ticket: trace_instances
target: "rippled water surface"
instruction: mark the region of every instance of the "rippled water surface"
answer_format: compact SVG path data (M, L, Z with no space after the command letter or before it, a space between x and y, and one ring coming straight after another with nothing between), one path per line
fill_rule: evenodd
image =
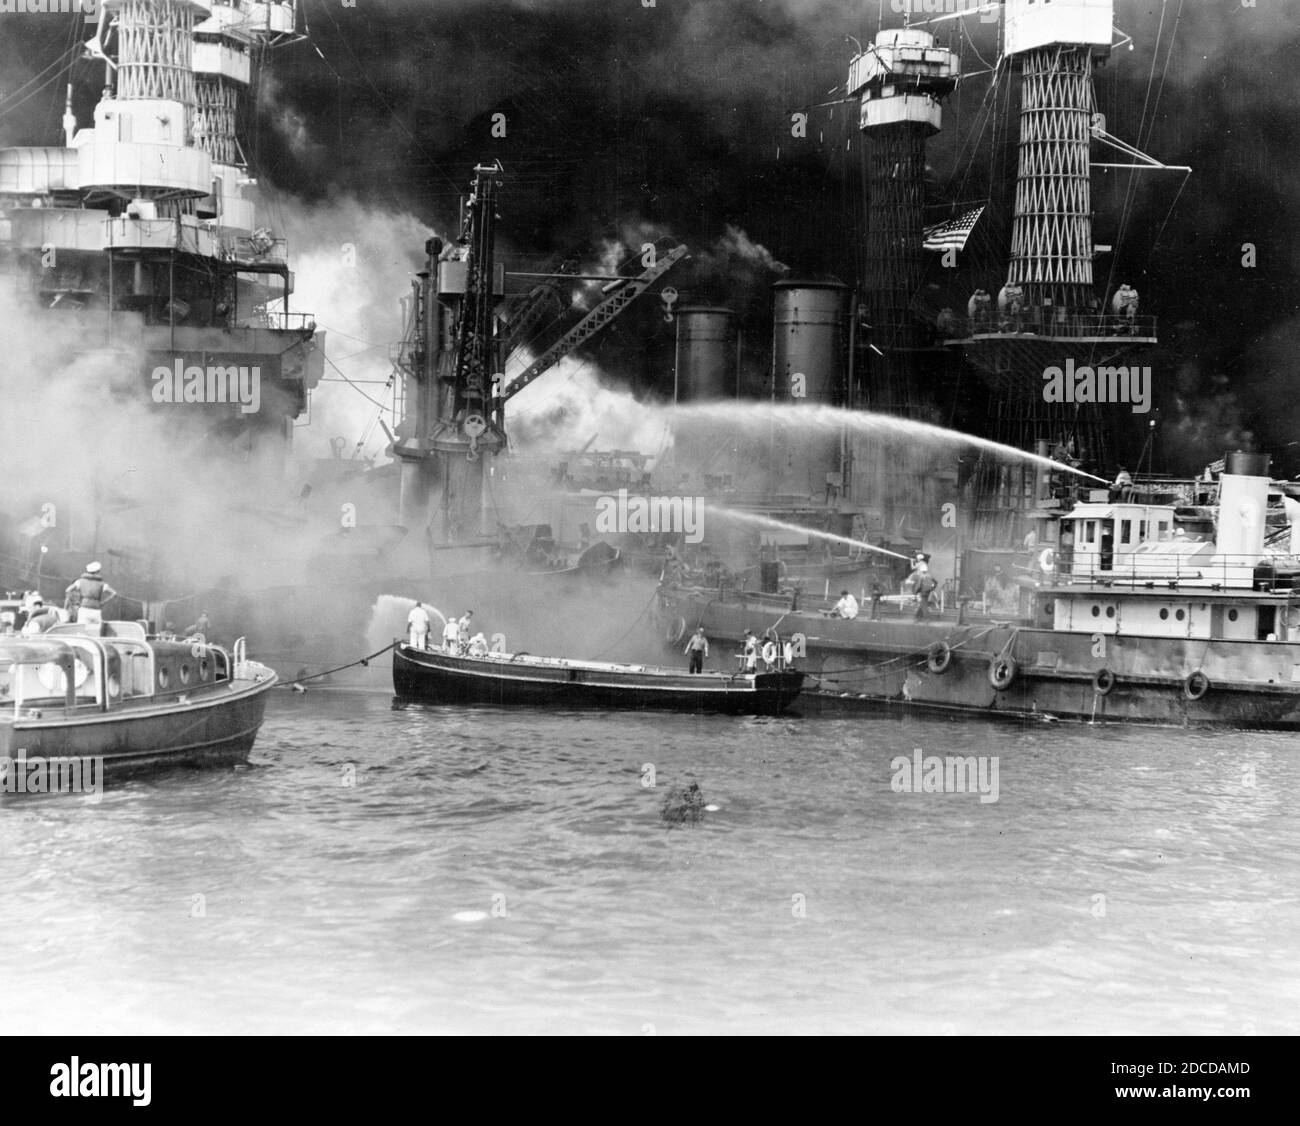
M0 1032L708 1032L1300 1032L1300 740L1291 735L989 724L869 717L760 719L402 707L384 692L276 692L248 769L171 774L108 791L97 805L65 796L0 803L0 839L7 875L0 904ZM929 753L997 756L1000 795L894 793L890 761L918 747ZM659 816L667 789L694 780L717 807L697 824L672 827Z

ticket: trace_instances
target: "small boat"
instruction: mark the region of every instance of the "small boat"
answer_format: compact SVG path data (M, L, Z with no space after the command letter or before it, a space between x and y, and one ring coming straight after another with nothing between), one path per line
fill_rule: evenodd
M165 640L149 636L140 622L114 622L59 625L41 635L0 637L0 764L5 768L0 793L57 791L69 778L111 780L163 766L232 764L246 761L263 719L267 693L278 679L272 669L246 658L242 638L231 651L199 639Z
M722 712L736 714L778 714L790 705L802 689L804 673L787 668L770 671L690 674L679 669L504 653L471 656L417 648L399 641L394 644L393 679L398 697L442 703L483 702L496 704L619 709L659 709L686 712Z

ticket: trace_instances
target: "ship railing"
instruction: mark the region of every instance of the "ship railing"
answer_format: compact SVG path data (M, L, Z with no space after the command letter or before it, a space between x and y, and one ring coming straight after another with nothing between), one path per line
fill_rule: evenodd
M307 312L288 312L272 310L266 310L249 319L251 325L278 331L290 331L302 333L310 333L316 330L315 314Z
M404 340L389 343L388 356L390 363L404 370L413 371L415 367L417 350L417 342L413 340Z
M287 239L256 233L248 236L236 236L230 239L227 245L229 256L238 261L258 261L287 262Z
M1083 561L1065 552L1057 556L1054 577L1057 584L1075 586L1119 586L1153 590L1158 587L1176 589L1185 585L1198 587L1248 589L1260 592L1300 590L1300 559L1253 554L1175 555L1119 554L1105 567L1095 556Z
M995 312L975 317L954 317L953 322L939 328L946 337L974 337L1000 335L1029 335L1053 338L1155 338L1157 334L1157 319L1153 316L1136 316L1132 318L1107 314L1055 313L1050 307L1039 310L1024 310L1018 317Z

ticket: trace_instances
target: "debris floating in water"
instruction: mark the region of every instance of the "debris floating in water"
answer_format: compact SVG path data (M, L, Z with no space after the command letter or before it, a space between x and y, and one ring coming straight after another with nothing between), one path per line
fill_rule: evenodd
M465 923L471 923L485 920L488 916L487 912L481 911L468 910L457 912L453 917L454 921Z

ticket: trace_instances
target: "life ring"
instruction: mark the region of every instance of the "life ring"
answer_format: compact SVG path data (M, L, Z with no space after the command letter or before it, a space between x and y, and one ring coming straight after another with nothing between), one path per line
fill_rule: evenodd
M1017 663L1012 656L996 656L990 663L988 675L990 684L997 690L1001 691L1007 689L1014 682L1018 669Z
M777 656L777 647L774 642L770 641L765 642L762 648L761 655L763 660L766 665L771 666L776 662Z
M1054 548L1046 546L1038 556L1038 560L1040 568L1044 573L1051 573L1055 571L1056 565L1056 553Z
M1103 697L1109 695L1116 685L1117 680L1114 672L1106 668L1101 668L1093 677L1092 686L1095 694Z
M685 634L686 630L686 623L684 617L679 616L675 619L670 619L665 626L665 640L670 643L674 644L681 641Z
M940 641L931 645L927 652L926 664L930 672L937 674L943 674L949 667L952 660L952 650L946 642Z
M1207 675L1199 669L1188 674L1183 683L1183 692L1186 698L1193 701L1203 698L1211 688L1211 683Z

